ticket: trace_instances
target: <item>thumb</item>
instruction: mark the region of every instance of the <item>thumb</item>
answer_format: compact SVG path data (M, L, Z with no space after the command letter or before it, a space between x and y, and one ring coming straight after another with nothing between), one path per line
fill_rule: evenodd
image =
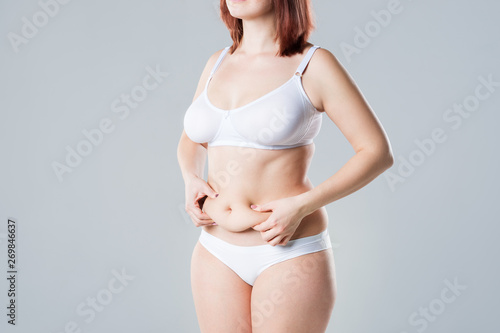
M269 203L261 205L255 205L253 203L250 207L255 211L261 211L259 212L268 211L272 210Z
M210 186L207 186L205 192L206 192L205 194L210 197L214 199L219 195L219 194L214 191Z

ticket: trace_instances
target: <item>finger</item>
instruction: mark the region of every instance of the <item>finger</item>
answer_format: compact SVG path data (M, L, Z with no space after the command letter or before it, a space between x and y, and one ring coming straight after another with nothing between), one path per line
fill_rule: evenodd
M262 223L259 223L259 224L252 226L252 230L253 229L257 231L261 231L262 227Z
M195 204L188 206L189 210L190 210L198 216L199 216L200 219L208 219L210 218L202 209L198 203L197 201Z
M202 226L202 222L195 216L193 212L189 211L188 210L188 215L189 215L192 221L195 225L197 227L198 227Z
M193 221L197 227L201 226L205 226L210 225L215 222L211 219L206 219L202 220L196 216L196 214L192 211L188 211L188 213Z
M205 195L206 195L212 198L213 199L215 199L219 194L215 191L207 184L205 187Z
M201 223L205 224L209 224L214 222L212 218L210 216L203 212L204 213L200 213L194 212L195 216L201 221Z
M197 219L194 215L191 215L192 220L196 227L209 226L217 225L214 221L210 220L211 221L205 220L201 220Z
M211 220L211 218L207 213L203 212L200 208L197 207L193 207L191 210L195 215L198 219L203 220Z
M264 232L269 231L271 228L270 224L266 221L260 223L252 227L253 229L257 231Z
M279 239L281 240L281 236L280 233L276 231L276 228L272 228L266 231L262 232L261 233L261 234L263 238L266 242L270 242L277 239L276 238L276 237L280 237Z
M200 205L194 204L190 204L192 205L187 205L187 210L192 211L194 213L200 214L204 213L200 207L198 206Z
M206 194L202 192L198 192L195 198L194 197L194 202L195 204L201 199L206 196Z
M270 230L273 226L272 222L271 224L271 219L272 213L266 220L252 227L255 230L263 232Z
M290 236L286 237L284 237L278 245L283 245L283 246L287 244L290 238Z
M275 246L279 244L283 239L285 238L280 235L279 235L275 237L269 242L270 245Z
M207 196L205 195L200 198L195 199L194 203L193 203L195 207L197 207L203 210L204 204L207 198Z
M201 225L199 221L199 218L198 220L191 211L187 211L188 214L191 219L191 220L196 227L202 226Z
M272 211L272 207L268 204L260 205L255 205L253 204L249 207L255 211L263 212L268 211Z
M213 199L215 199L219 194L206 182L204 182L202 186L202 188L197 194L195 201L197 201L201 198L205 197L206 196L210 197Z

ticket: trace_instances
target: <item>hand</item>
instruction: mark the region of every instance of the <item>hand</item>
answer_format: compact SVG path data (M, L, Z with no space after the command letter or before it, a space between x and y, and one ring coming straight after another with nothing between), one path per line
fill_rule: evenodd
M295 232L302 220L306 215L299 199L297 196L293 196L272 201L262 205L251 205L252 210L263 212L268 211L272 211L272 213L268 218L268 219L252 227L253 229L261 232L263 239L273 246L278 245L286 245Z
M186 182L185 191L185 210L190 216L192 220L196 227L213 225L217 225L206 213L202 211L202 207L205 199L208 196L215 199L218 195L208 184L206 181L198 177L194 177Z

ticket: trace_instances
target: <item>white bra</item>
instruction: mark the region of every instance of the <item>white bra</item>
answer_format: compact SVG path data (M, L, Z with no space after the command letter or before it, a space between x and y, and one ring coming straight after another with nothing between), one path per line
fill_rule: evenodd
M231 110L225 110L215 107L209 100L207 94L207 88L210 81L225 55L229 51L229 46L222 51L205 85L205 89L193 102L187 110L184 117L184 128L187 135L192 141L199 143L207 143L208 147L219 146L236 146L266 149L285 149L310 144L318 133L321 127L323 112L318 111L313 105L304 91L301 80L302 74L314 52L319 46L314 45L310 48L294 74L289 80L274 90L247 104Z

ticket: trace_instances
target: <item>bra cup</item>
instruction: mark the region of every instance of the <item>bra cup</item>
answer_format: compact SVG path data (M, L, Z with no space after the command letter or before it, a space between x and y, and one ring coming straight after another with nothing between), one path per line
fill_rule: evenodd
M303 103L294 86L288 86L286 91L282 91L278 94L269 95L263 100L256 103L249 108L233 112L230 116L232 125L237 132L248 141L267 146L295 144L303 136L308 125L308 120L305 113Z
M207 92L208 81L202 94L191 105L186 112L184 118L184 128L187 135L192 141L200 143L206 142L210 146L238 146L268 149L282 149L300 146L312 143L313 139L320 131L323 113L316 110L303 90L300 75L293 77L285 84L243 107L227 111L218 108L212 105L208 99ZM307 52L295 73L302 74L314 52L320 46L313 46ZM230 47L228 45L220 55L211 72L212 77Z
M223 114L219 112L216 112L206 107L207 106L204 102L204 99L200 96L187 110L184 117L184 128L187 135L193 142L201 143L210 142L216 135L223 120Z

